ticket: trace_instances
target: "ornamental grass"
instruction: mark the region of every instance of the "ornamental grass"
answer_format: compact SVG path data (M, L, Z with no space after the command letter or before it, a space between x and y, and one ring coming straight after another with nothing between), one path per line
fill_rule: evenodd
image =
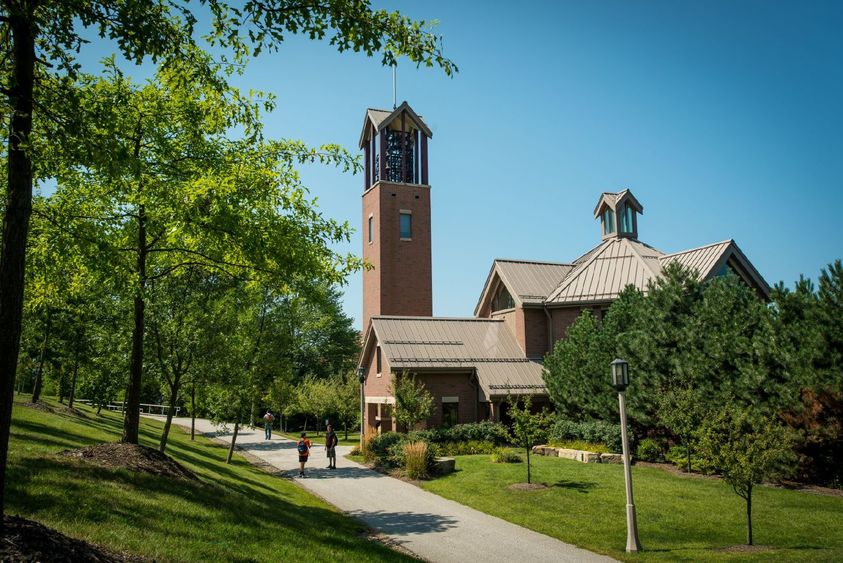
M406 475L411 479L423 479L428 477L428 444L421 441L407 443L403 446L405 467Z

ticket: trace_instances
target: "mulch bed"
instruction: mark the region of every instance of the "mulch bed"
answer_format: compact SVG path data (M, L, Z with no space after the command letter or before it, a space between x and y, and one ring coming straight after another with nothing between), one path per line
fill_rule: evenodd
M142 562L148 560L135 556L110 551L81 540L71 538L55 530L46 527L36 522L13 516L5 516L3 521L2 538L0 542L0 561L33 563L38 562L70 563L81 562Z
M101 444L60 452L60 456L72 457L101 466L111 468L123 468L138 472L183 479L194 480L198 479L195 474L168 456L155 449L140 445L123 443L117 443Z
M546 489L548 485L537 483L515 483L508 486L509 489L514 490L527 490L525 491L533 490L537 490Z
M34 403L28 402L23 403L23 406L37 410L49 413L53 413L54 409L45 403L39 402Z

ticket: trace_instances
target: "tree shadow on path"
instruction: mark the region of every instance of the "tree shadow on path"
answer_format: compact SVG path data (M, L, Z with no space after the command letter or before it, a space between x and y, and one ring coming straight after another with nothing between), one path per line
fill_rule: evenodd
M406 512L369 511L363 510L348 511L349 515L366 522L369 526L377 529L384 534L395 536L443 532L457 527L459 523L456 519L438 514Z

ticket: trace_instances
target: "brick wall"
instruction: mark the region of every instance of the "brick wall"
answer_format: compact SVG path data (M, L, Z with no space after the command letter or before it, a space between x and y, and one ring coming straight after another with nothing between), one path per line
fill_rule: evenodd
M429 427L442 425L442 397L459 397L458 423L474 422L478 421L477 400L477 386L472 380L472 375L468 373L423 373L416 375L417 379L423 382L428 390L434 397L434 411L432 416L425 424Z
M524 343L524 348L525 352L528 357L542 357L548 352L548 344L547 329L548 321L543 309L534 309L523 309Z
M432 316L432 285L430 211L430 190L429 186L379 182L363 194L363 256L374 268L363 272L363 321L365 330L372 315ZM412 240L401 240L399 228L399 215L403 209L412 213ZM368 240L368 220L370 215L374 218L372 244Z
M569 307L565 308L558 308L550 309L552 317L552 326L554 343L565 336L568 328L577 318L580 314L582 310L580 307Z

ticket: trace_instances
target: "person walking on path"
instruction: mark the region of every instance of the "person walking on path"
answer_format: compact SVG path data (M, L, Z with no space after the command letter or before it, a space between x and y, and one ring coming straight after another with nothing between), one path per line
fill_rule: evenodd
M272 433L272 427L274 420L274 416L271 411L272 410L267 410L267 411L263 418L265 425L265 439L270 441Z
M325 447L329 463L328 469L336 469L336 447L338 442L338 438L336 433L333 429L332 425L328 424L325 437Z
M300 466L299 477L305 477L304 469L307 461L312 443L306 438L306 432L302 432L300 439L297 443L297 449Z

